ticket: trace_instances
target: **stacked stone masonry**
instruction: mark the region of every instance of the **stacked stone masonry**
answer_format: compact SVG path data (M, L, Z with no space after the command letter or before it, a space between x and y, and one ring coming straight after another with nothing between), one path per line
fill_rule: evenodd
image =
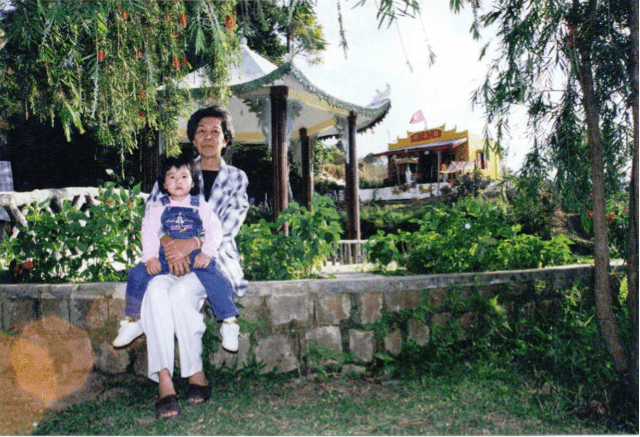
M207 358L215 366L247 365L255 358L264 364L263 370L280 372L301 371L321 359L329 363L339 355L349 356L349 369L361 369L373 361L377 353L398 355L409 341L421 346L428 344L434 328L456 324L462 336L477 326L478 314L472 311L451 311L446 302L453 298L489 298L499 294L510 312L526 315L529 310L552 313L557 306L553 295L541 296L536 292L536 284L543 283L550 289L572 286L575 280L581 280L590 287L593 271L588 264L521 271L392 277L361 273L344 275L333 278L311 280L251 282L246 295L238 300L241 305L242 332L239 351L234 355L220 349ZM1 347L8 350L34 322L46 331L46 326L56 326L58 341L64 341L65 333L73 330L75 339L79 329L85 332L92 348L93 368L108 373L131 372L146 375L146 348L144 335L123 349L113 349L111 342L117 332L118 322L124 315L124 283L95 283L87 284L0 284ZM407 311L427 304L431 315L422 319ZM69 324L69 330L60 330L60 321ZM217 331L216 321L208 319L209 326ZM67 368L74 360L67 360Z

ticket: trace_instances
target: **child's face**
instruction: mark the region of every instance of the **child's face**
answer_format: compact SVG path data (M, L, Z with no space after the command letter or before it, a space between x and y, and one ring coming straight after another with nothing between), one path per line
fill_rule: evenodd
M169 169L165 176L165 188L169 193L171 198L175 200L182 200L188 196L191 189L194 185L190 171L185 165L179 168L173 167Z

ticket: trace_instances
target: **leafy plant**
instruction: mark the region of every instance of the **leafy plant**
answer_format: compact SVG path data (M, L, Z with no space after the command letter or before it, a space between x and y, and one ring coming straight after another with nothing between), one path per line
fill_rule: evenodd
M537 235L546 239L550 238L553 230L551 224L554 213L559 203L558 197L550 182L546 180L538 180L532 177L522 176L514 180L517 188L511 201L512 211L517 222L521 224L524 233Z
M243 265L246 277L255 280L278 280L310 278L331 255L340 239L341 229L334 203L328 198L316 195L312 198L312 211L308 211L294 202L282 212L275 223L262 219L257 223L243 227L237 237L239 250L243 257ZM282 230L286 223L290 235L286 237Z
M472 174L466 173L460 176L455 182L456 191L450 196L454 201L466 196L476 196L482 192L491 182L491 179L483 176L481 170L474 170Z
M367 249L371 260L383 266L393 261L415 273L446 273L531 268L568 263L572 258L569 246L571 242L563 235L559 235L548 241L544 241L538 237L520 233L520 226L512 223L501 204L470 198L460 201L452 207L444 206L427 211L422 218L414 220L420 227L417 232L409 233L400 232L386 235L380 232L368 242Z
M608 239L610 247L612 257L624 258L627 253L627 240L629 217L629 213L628 208L623 200L614 197L606 200L605 211L607 222ZM583 229L589 236L593 236L593 229L592 212L589 210L585 210L580 213L580 218Z

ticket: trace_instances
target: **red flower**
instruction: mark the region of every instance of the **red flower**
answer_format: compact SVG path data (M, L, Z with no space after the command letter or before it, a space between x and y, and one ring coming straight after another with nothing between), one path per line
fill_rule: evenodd
M235 29L236 27L236 21L234 15L230 14L226 16L225 21L225 26L229 32Z
M100 62L104 60L106 55L104 50L98 50L97 53L97 58Z
M173 57L173 67L176 69L180 69L180 67L181 63L179 58L177 57Z
M182 26L183 27L187 27L187 22L188 24L187 18L187 14L183 12L183 13L180 14L180 22Z
M146 100L146 92L145 90L141 90L139 94L140 98L142 101Z
M30 273L33 267L33 262L32 260L28 260L21 264L17 264L13 267L13 271L15 272L17 276L21 276L25 274L26 273Z

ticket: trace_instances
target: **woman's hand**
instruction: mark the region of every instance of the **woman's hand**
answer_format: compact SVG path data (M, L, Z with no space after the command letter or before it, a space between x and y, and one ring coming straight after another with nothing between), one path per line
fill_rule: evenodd
M199 244L196 238L184 239L171 239L166 233L160 240L165 254L165 258L168 264L171 273L177 276L181 276L190 272L190 261L189 256L191 252L199 247Z
M177 276L181 276L190 273L190 259L188 256L174 261L167 261L171 273Z
M184 240L185 239L172 239L166 235L161 238L161 243L164 250L166 260L170 264L186 257L188 258L190 254L193 250L197 249L198 245L197 241L193 238Z

